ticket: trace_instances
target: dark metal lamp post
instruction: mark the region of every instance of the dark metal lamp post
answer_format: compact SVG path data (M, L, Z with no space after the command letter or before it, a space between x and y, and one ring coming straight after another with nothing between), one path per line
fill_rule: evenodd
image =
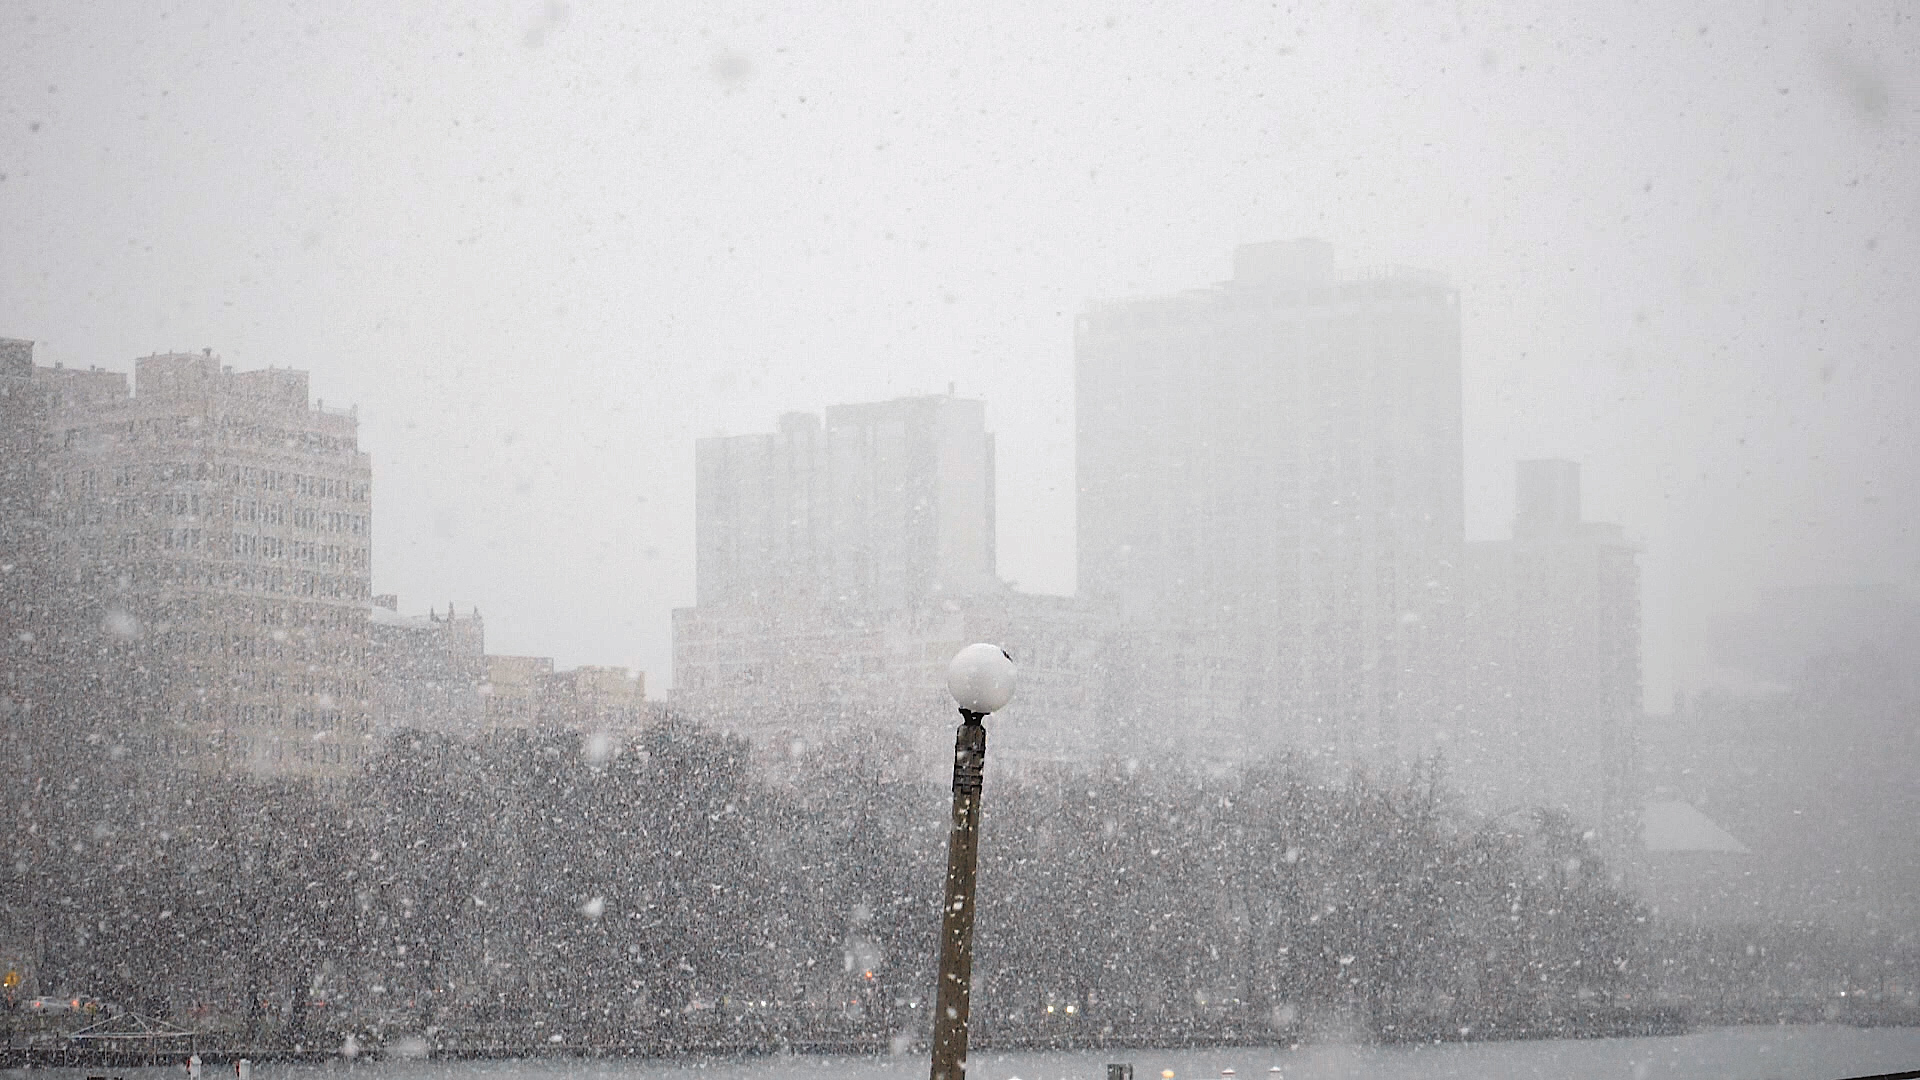
M964 1080L967 1054L979 815L986 742L983 718L1005 706L1013 694L1016 671L1010 655L995 645L975 644L962 649L949 665L948 682L963 719L956 733L953 779L953 800L931 1052L931 1080Z

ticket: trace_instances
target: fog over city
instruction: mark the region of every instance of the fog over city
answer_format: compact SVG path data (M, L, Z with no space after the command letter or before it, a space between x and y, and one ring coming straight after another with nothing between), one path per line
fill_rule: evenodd
M211 346L231 365L310 369L315 396L361 408L364 443L378 458L375 588L416 602L478 604L504 649L669 672L668 608L692 602L691 446L696 436L766 430L781 412L945 390L983 398L1000 445L1000 571L1027 591L1073 592L1072 320L1094 299L1163 294L1226 279L1234 245L1309 234L1331 241L1343 266L1406 264L1442 271L1461 289L1468 535L1504 535L1515 458L1558 456L1583 462L1591 513L1644 541L1647 704L1711 677L1699 640L1709 619L1771 584L1915 583L1916 341L1915 28L1899 5L1726 6L1567 13L1423 6L1171 9L1103 5L932 11L510 3L435 11L367 4L317 13L291 5L9 6L0 102L4 331L39 340L41 361L126 368L133 356Z
M420 1058L511 1058L514 1080L536 1080L538 1055L628 1056L630 1080L673 1077L676 1054L727 1055L743 1080L795 1072L964 1080L971 1004L976 1075L1209 1075L1690 1075L1683 1063L1795 1076L1920 1066L1920 252L1920 18L1899 3L1598 5L1342 4L775 5L528 0L452 4L23 2L0 14L0 1069L200 1066L297 1071L360 1058L406 1080Z

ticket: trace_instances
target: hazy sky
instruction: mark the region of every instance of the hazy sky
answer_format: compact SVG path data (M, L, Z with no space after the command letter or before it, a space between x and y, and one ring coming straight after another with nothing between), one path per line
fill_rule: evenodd
M1658 710L1697 673L1703 620L1769 583L1920 582L1920 144L1920 26L1903 6L1679 4L1557 6L1176 4L785 5L575 3L425 4L85 4L65 1L0 6L0 335L38 339L40 360L128 369L137 354L209 346L235 367L303 367L329 405L359 404L363 445L375 455L375 591L399 593L408 612L451 600L483 609L491 650L642 667L660 689L670 673L670 608L693 602L691 448L696 436L770 430L778 412L946 389L984 398L1000 441L1001 571L1028 590L1073 589L1072 318L1092 299L1172 291L1224 279L1235 243L1310 234L1332 241L1344 265L1415 264L1447 272L1463 294L1469 535L1505 536L1514 458L1565 455L1585 464L1589 517L1618 521L1645 542L1648 703Z

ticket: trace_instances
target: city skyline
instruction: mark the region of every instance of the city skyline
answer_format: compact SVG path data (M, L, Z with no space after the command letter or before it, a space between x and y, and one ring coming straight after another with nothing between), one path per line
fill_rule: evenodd
M1241 248L1242 278L1221 290L1109 308L1084 326L1087 387L1094 590L1054 608L1012 593L994 574L994 435L985 429L983 403L949 394L830 406L824 415L785 413L775 433L703 440L699 448L702 605L676 611L675 674L698 673L684 702L726 729L757 735L763 711L832 704L897 718L938 684L936 660L981 634L1019 649L1037 682L1024 705L1015 760L1080 760L1100 747L1151 746L1168 735L1158 717L1184 712L1188 751L1230 760L1293 747L1327 763L1399 760L1486 744L1548 751L1536 734L1558 725L1626 734L1640 705L1637 553L1616 527L1584 523L1577 464L1523 461L1513 536L1548 577L1505 586L1488 558L1502 542L1461 545L1455 298L1443 281L1420 273L1334 279L1328 245L1303 241ZM319 750L413 726L467 732L553 721L576 727L611 691L625 709L643 696L645 677L586 664L559 679L552 659L485 651L479 616L402 617L394 594L372 594L366 547L331 548L335 533L365 545L382 530L332 504L364 511L379 485L356 436L357 411L312 403L307 372L235 370L209 351L139 358L135 381L108 370L22 367L48 389L54 558L123 578L106 617L167 638L143 667L167 671L145 724L183 759L205 757L205 734L252 743L277 772ZM341 620L302 611L302 595L359 609L343 672L280 673L276 653ZM1164 385L1168 356L1190 356L1198 339L1214 342L1182 391ZM344 448L355 472L345 481L304 474ZM1555 649L1535 670L1500 653L1524 642ZM267 692L236 706L205 675ZM269 641L227 632L234 621L278 627ZM1596 617L1621 629L1592 642L1580 628ZM1597 751L1610 777L1625 770L1625 752ZM767 746L817 735L801 723ZM1514 607L1474 629L1459 618ZM289 416L315 430L279 440ZM1240 464L1221 467L1218 444L1234 448ZM31 343L8 340L26 366ZM1253 427L1229 422L1244 405Z
M524 630L517 634L502 626L503 635L520 648L507 651L551 656L558 669L607 667L606 663L596 663L593 657L637 655L637 650L628 650L623 646L600 642L581 652L570 654L544 641L527 637ZM84 368L65 365L57 361L42 366L64 371L72 376L130 380L138 361L156 357L218 355L218 350L208 345L196 353L155 352L126 362L127 372L118 371L111 363L88 363ZM655 668L647 668L632 662L610 666L629 667L651 680L657 695L671 690L673 666L670 648L667 658ZM950 384L945 395L931 393L891 399L887 402L841 402L825 404L821 407L830 417L835 411L858 410L922 399L931 400L954 394L954 385ZM372 563L372 583L369 587L372 594L417 596L431 609L442 600L433 597L401 592L389 587L392 583L382 579L376 549ZM498 583L477 580L468 588L457 592L450 598L463 606L479 609L485 607L474 598L484 595ZM1079 594L1069 583L1069 588L1053 591L1026 588L1008 578L1008 582L1023 592L1038 596L1072 598ZM321 411L353 412L357 419L362 403L354 402L346 407L337 409L325 405L325 399L315 396L312 407ZM313 372L299 371L275 365L270 365L258 370L263 374L278 371L289 377L311 377ZM716 435L694 441L701 443L716 443L758 438L763 436L741 435ZM1647 712L1657 714L1664 712L1667 702L1648 693L1643 704ZM1467 535L1469 543L1475 545L1501 542L1503 538L1497 534L1486 536ZM1628 541L1639 543L1641 535L1630 521L1624 524ZM1782 587L1776 584L1756 583L1752 589L1756 595ZM1662 664L1661 658L1646 656L1642 658L1645 666L1658 669ZM1014 563L1019 564L1033 553L1016 550L1010 552ZM1873 583L1843 582L1814 582L1815 585L1856 585L1864 587ZM404 470L419 463L395 462L387 465L389 469ZM779 422L786 423L791 417L807 415L789 410L781 413ZM1725 620L1736 608L1711 613L1715 620ZM989 515L1003 521L1005 516L995 505L989 508ZM1114 310L1114 304L1090 307L1089 311ZM368 450L376 463L376 474L379 470L380 456L376 450ZM690 506L685 517L690 532L694 515ZM1022 532L1022 523L1013 522L1009 531ZM990 400L976 403L990 410L993 404ZM670 609L661 615L669 623L672 617ZM373 496L377 501L380 488L376 483ZM990 480L990 488L997 487L1000 480ZM395 538L395 543L406 543L408 538ZM1269 248L1289 246L1284 244L1269 244ZM997 541L992 543L997 552L1001 546ZM1645 652L1649 648L1643 640L1642 648ZM1317 238L1312 243L1321 243Z
M1897 8L1510 14L1439 8L1398 15L1230 6L1195 24L1170 11L1069 6L1023 17L1011 42L993 19L771 15L761 23L668 4L641 17L577 4L564 19L508 4L470 23L364 5L314 25L293 10L245 8L182 19L157 9L99 19L82 6L17 4L0 16L18 51L0 78L0 232L12 241L0 272L4 333L40 340L43 362L116 365L154 349L216 347L236 366L310 369L318 397L361 404L363 442L384 460L379 591L486 610L502 649L665 671L671 607L693 600L692 444L706 434L763 430L781 412L943 390L987 400L1000 452L1000 569L1024 588L1064 594L1073 582L1071 325L1093 299L1163 294L1230 275L1224 256L1236 243L1317 234L1354 267L1399 263L1443 270L1462 292L1467 537L1496 538L1511 517L1510 462L1553 455L1586 463L1590 512L1645 539L1649 708L1665 709L1678 675L1700 671L1709 620L1765 585L1837 580L1916 585L1912 538L1920 518L1920 388L1911 375L1920 215L1907 195L1920 42Z
M0 14L0 788L0 1065L118 1068L134 1039L149 1066L292 1062L525 1074L614 1055L647 1072L713 1053L794 1068L951 1076L974 1046L990 1069L1268 1074L1447 1055L1494 1072L1751 1069L1853 1075L1904 1063L1920 1036L1920 199L1920 14L1904 3L1555 5L1109 0L931 5L465 0L457 5L8 0Z

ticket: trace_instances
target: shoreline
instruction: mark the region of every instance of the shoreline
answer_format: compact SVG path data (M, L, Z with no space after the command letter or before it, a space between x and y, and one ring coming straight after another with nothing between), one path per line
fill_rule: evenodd
M631 1059L661 1061L695 1058L739 1059L784 1056L880 1056L897 1051L891 1039L874 1036L808 1039L752 1038L733 1040L660 1037L621 1043L462 1042L456 1038L427 1042L418 1035L403 1035L384 1041L369 1036L357 1050L347 1052L347 1035L321 1045L243 1046L211 1040L187 1050L137 1054L80 1048L50 1041L0 1047L0 1070L25 1070L46 1068L95 1070L180 1068L196 1053L205 1067L227 1072L242 1058L259 1065L377 1062L390 1060L475 1061ZM1677 1008L1600 1015L1486 1023L1461 1029L1437 1018L1404 1017L1359 1042L1385 1048L1445 1044L1482 1044L1671 1037L1724 1028L1779 1026L1829 1026L1863 1030L1877 1028L1920 1028L1920 1015L1814 1015L1815 1010L1791 1010L1769 1018L1690 1015ZM1319 1043L1304 1032L1282 1033L1227 1028L1202 1031L1063 1033L1056 1037L1010 1036L976 1038L975 1049L997 1052L1195 1050L1234 1047L1294 1047ZM915 1039L909 1052L924 1052L924 1041Z

